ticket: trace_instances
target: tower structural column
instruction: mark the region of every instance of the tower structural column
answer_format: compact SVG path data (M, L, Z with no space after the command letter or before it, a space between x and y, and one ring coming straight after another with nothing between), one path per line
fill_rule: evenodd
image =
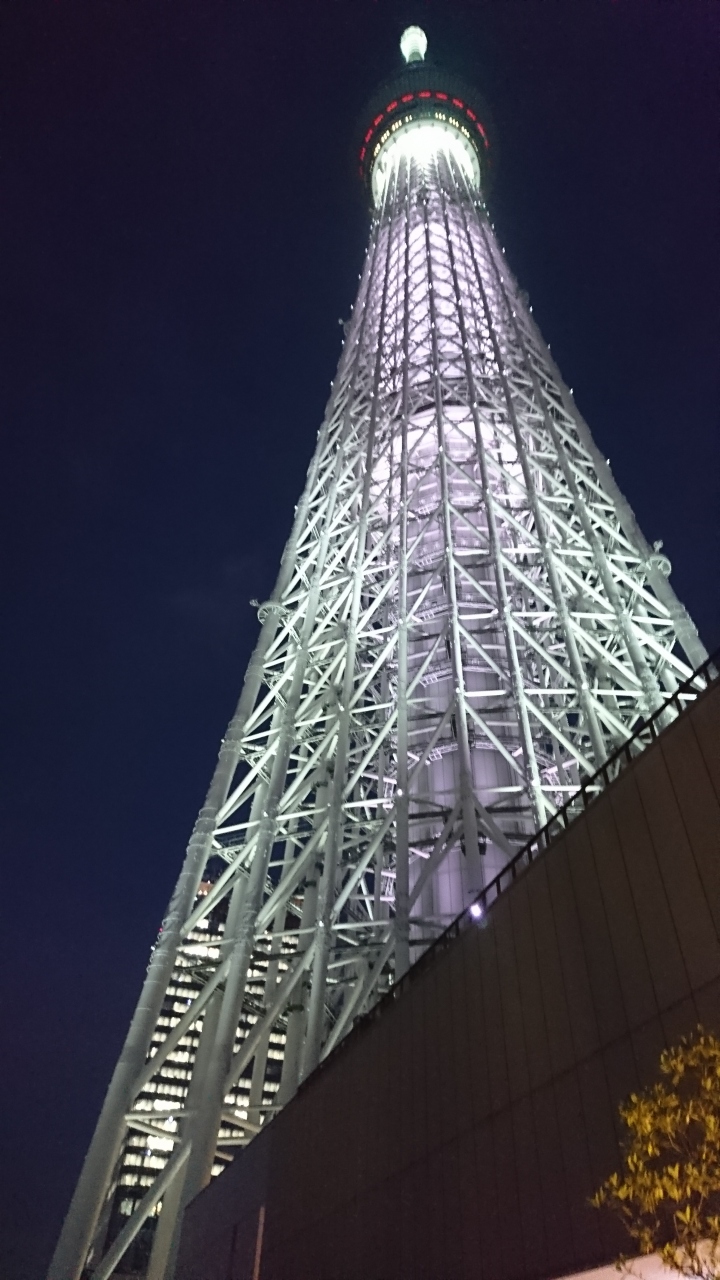
M406 66L370 103L359 165L373 206L370 241L337 373L273 596L259 607L260 638L148 970L147 979L50 1269L49 1280L107 1279L118 1266L170 1280L183 1207L278 1110L324 1057L533 834L707 655L668 581L669 564L643 537L549 353L497 242L484 200L491 139L476 93L426 60L425 35L414 27L402 35Z

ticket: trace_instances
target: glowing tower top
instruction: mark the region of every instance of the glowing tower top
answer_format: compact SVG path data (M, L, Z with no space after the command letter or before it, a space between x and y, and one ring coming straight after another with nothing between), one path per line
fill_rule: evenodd
M370 189L375 207L380 205L389 172L400 155L413 156L422 162L434 153L440 140L446 145L473 190L478 191L485 178L489 162L490 132L487 123L487 110L476 90L426 58L428 43L426 35L420 27L411 26L404 31L399 43L406 66L381 86L366 108L362 143L359 156L361 176Z
M424 31L419 26L409 26L402 34L400 42L400 48L406 63L411 63L424 60L427 49L427 38Z

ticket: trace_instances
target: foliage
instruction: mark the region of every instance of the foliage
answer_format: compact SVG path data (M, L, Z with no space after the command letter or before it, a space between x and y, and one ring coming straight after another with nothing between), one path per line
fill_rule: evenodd
M664 1080L631 1097L619 1110L629 1132L624 1145L623 1170L610 1176L590 1202L597 1207L607 1206L619 1216L641 1254L659 1253L666 1265L687 1277L720 1280L720 1039L698 1027L695 1033L661 1054L660 1069Z

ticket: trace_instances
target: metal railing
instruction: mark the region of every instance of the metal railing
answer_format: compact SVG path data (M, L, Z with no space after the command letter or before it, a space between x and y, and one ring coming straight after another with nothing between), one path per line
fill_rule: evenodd
M610 756L596 772L585 780L570 798L480 892L474 900L431 944L400 980L392 986L368 1012L355 1020L353 1030L374 1020L414 979L439 952L443 950L466 928L483 918L490 907L544 851L558 834L567 829L577 815L585 810L624 769L644 751L681 713L716 681L720 673L720 650L716 650L682 685L676 689L654 713L640 724L622 746ZM319 1071L340 1052L350 1037L346 1035L319 1065Z

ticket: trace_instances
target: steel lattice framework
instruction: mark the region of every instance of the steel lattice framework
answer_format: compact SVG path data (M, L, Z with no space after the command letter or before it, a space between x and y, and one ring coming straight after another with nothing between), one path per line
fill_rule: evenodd
M262 630L151 963L50 1273L53 1280L77 1278L88 1257L94 1280L106 1280L148 1220L158 1220L147 1276L171 1276L181 1207L248 1141L370 1006L520 847L707 655L669 584L667 560L647 544L561 377L497 244L476 178L446 128L414 135L405 121L376 171L376 205L367 257L335 382L272 599L258 608Z

